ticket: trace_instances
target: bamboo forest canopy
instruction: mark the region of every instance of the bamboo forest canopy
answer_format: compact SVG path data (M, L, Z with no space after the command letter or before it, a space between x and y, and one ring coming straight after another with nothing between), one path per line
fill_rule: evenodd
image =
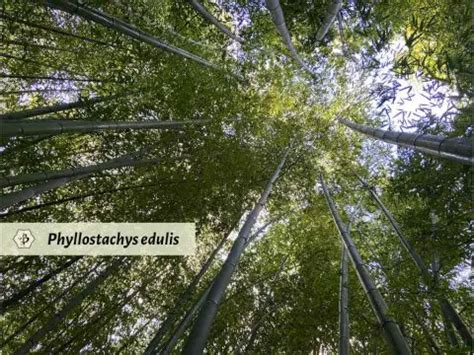
M235 0L112 0L2 0L0 17L2 30L0 112L1 189L0 218L4 222L196 222L197 254L186 257L1 257L1 350L3 354L46 353L101 353L318 354L327 353L462 354L472 346L469 274L472 232L472 190L473 30L471 1L383 0Z

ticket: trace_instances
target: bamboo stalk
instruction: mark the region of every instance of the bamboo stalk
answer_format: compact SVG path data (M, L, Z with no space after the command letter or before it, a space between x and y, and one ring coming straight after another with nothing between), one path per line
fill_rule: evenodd
M19 136L45 135L67 133L88 133L109 130L144 129L182 129L184 125L195 124L205 124L211 122L211 120L195 120L173 121L99 121L73 120L52 120L42 119L44 120L32 121L1 122L1 126L0 137L5 139L10 137Z
M176 345L178 341L183 335L190 325L196 313L198 313L202 307L206 300L211 290L213 284L212 282L202 294L198 300L189 310L185 315L170 339L169 340L162 351L159 353L162 355L169 355L172 351Z
M24 331L26 330L28 326L38 319L47 309L54 309L55 304L59 301L70 291L82 281L88 277L92 272L94 272L101 263L100 261L93 267L85 273L80 275L71 285L66 288L49 303L47 304L38 311L30 318L24 323L20 326L0 344L0 348L3 348L5 346Z
M432 283L431 281L432 277L421 257L416 251L408 239L406 238L397 222L391 213L383 203L373 188L364 180L360 176L356 175L359 180L368 191L376 203L381 209L384 214L389 221L396 233L402 245L406 249L421 275L424 283L428 288L432 288ZM452 322L456 328L466 346L472 347L473 341L472 336L468 328L451 304L445 297L438 297L437 299L440 305L443 316L447 321ZM453 339L453 337L449 335L449 325L448 327L448 338Z
M119 257L115 261L93 280L89 282L85 288L74 296L64 305L60 311L54 314L33 334L29 337L21 347L14 352L14 354L19 355L29 353L29 351L43 339L49 333L59 328L63 321L71 311L77 307L100 287L108 277L114 273L123 263L123 257Z
M0 315L5 314L10 308L18 306L21 301L31 293L33 292L42 285L62 272L78 261L83 257L81 256L76 256L71 258L65 263L42 277L38 279L33 281L30 285L16 292L12 295L6 299L1 302L0 307Z
M0 187L15 186L15 185L32 183L63 178L75 177L81 175L87 175L112 169L133 166L137 166L156 163L160 161L156 159L138 159L139 155L137 154L127 154L99 164L78 167L61 170L54 170L22 175L7 177L0 179Z
M13 22L19 23L32 28L36 28L62 35L69 37L76 38L88 42L103 45L110 46L114 46L110 44L102 41L101 41L87 37L68 32L60 29L48 26L41 24L34 23L24 20L9 16L4 13L0 13L0 18L6 19Z
M19 120L27 118L51 113L60 112L66 110L77 108L83 108L93 104L117 98L117 95L106 97L96 97L88 99L67 103L60 103L55 105L39 107L31 109L0 114L0 120Z
M339 118L339 122L354 130L374 138L388 143L410 148L438 157L445 158L460 163L470 165L474 165L473 149L474 147L472 139L451 137L437 136L425 134L418 134L384 130L355 123L345 119Z
M223 33L232 39L240 43L245 41L240 37L231 32L231 30L226 27L203 6L199 1L195 0L188 0L188 2L194 9L196 11L207 21L212 24L217 28Z
M49 7L61 10L81 17L87 20L98 23L106 27L142 42L147 43L155 47L191 60L210 68L218 69L218 67L204 59L196 55L184 50L162 42L156 38L126 23L103 12L87 7L76 2L65 0L39 0L40 2Z
M279 164L267 184L258 201L254 207L240 231L224 264L213 284L205 303L200 311L195 324L187 341L183 350L183 354L201 354L205 346L210 330L211 326L219 308L219 304L229 283L242 254L244 250L252 228L255 223L257 218L267 201L273 186L279 176L288 156L289 150L287 148Z
M330 28L336 19L337 16L342 7L342 0L332 0L327 10L326 15L320 27L317 32L315 39L317 42L321 42L324 38L328 32Z
M231 233L238 223L238 220L226 235L224 236L210 255L199 271L185 290L178 299L174 308L168 315L148 345L144 352L145 355L155 354L163 338L175 322L179 314L179 307L187 304L192 297L195 289L209 268L229 237Z
M411 354L411 351L397 323L388 315L388 308L381 294L376 287L351 237L350 237L346 227L338 213L326 186L322 175L320 175L320 182L331 214L345 247L348 252L357 274L373 310L379 324L382 329L387 344L393 354L400 355Z
M348 253L346 247L342 245L341 259L340 266L340 284L339 307L339 355L348 355L350 352L350 345L349 341L350 337L349 320L349 296L348 265Z
M313 76L313 74L311 70L306 63L305 64L298 54L292 42L291 37L288 31L285 21L284 15L280 5L279 0L265 0L265 4L271 15L273 21L279 33L282 38L285 45L291 54L294 60L299 64L301 68L308 72Z
M6 195L2 195L0 199L0 210L3 210L15 205L16 204L26 200L33 197L68 184L76 180L83 179L91 174L85 174L73 177L67 177L48 181L39 185L11 193Z

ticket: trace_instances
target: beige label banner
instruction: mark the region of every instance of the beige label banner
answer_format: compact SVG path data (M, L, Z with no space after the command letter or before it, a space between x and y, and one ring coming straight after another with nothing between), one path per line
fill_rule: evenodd
M193 255L195 251L195 223L190 223L1 223L0 228L0 255Z

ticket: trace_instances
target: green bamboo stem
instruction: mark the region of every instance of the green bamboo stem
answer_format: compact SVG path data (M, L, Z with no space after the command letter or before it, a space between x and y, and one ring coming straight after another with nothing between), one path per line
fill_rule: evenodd
M460 163L468 165L474 165L473 151L474 147L472 139L455 137L451 138L443 136L437 136L425 134L418 134L384 130L355 123L345 119L339 118L339 122L354 130L374 138L391 144L395 144L399 146L411 148L421 152L429 154L434 156L448 159Z

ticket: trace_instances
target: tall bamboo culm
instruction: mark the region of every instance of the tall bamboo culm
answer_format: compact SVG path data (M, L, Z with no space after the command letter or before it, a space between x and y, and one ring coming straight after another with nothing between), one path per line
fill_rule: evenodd
M349 327L349 293L348 270L348 260L349 258L346 247L342 245L340 268L339 311L339 355L348 355L350 350L349 345L350 328Z
M407 251L420 273L424 283L429 288L432 284L432 277L421 257L410 242L406 237L395 219L389 210L385 206L376 192L366 181L359 176L356 175L358 179L368 191L373 199L380 208L390 223L399 238L400 242ZM437 298L445 322L451 322L455 327L467 347L472 347L473 343L472 336L469 329L451 304L446 298L441 296ZM449 333L449 323L448 325L448 335ZM448 338L453 338L450 334ZM452 339L449 343L454 343Z
M401 355L411 354L411 351L396 321L388 315L388 308L381 294L376 287L369 274L362 259L339 214L330 195L322 175L320 175L320 181L329 209L344 245L347 250L363 288L371 305L378 322L383 331L386 342L392 354Z
M445 158L452 161L468 165L474 165L474 144L472 139L455 137L451 138L441 136L437 136L425 134L418 134L385 130L371 127L355 123L339 117L338 121L351 129L371 137L388 143L410 148L438 157Z
M184 50L162 42L149 34L127 23L98 10L88 7L76 2L65 0L36 0L49 7L67 12L71 14L79 16L85 19L102 25L110 29L140 41L151 45L157 48L193 61L210 68L218 69L215 65L200 57Z
M207 297L206 301L199 314L189 337L183 349L183 354L202 354L213 322L218 310L220 302L224 294L247 243L247 240L250 236L251 230L255 223L257 218L265 205L271 192L273 185L279 177L290 150L286 149L279 164L269 180L262 194L253 209L248 216L236 239L233 244L232 248L222 268L216 278Z

